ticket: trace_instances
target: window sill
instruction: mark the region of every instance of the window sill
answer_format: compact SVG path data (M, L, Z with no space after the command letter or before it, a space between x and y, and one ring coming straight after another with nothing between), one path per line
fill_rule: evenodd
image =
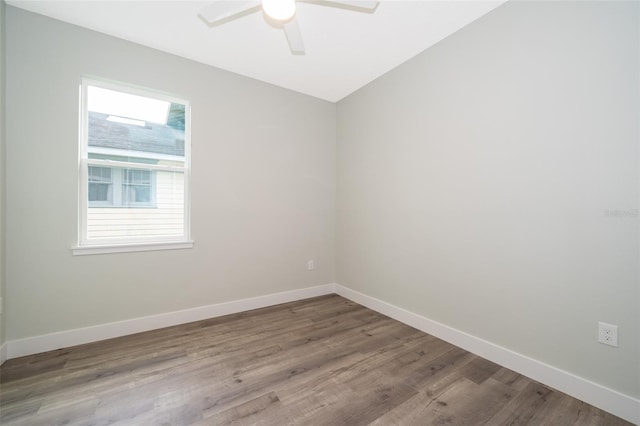
M193 248L195 242L191 241L186 241L182 242L165 242L143 243L116 244L106 245L96 245L78 246L72 247L72 255L87 255L102 254L119 253L132 252L151 251L164 250L187 249Z

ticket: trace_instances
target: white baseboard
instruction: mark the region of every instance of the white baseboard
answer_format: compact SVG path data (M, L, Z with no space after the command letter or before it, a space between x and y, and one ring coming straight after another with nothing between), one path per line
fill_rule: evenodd
M2 346L4 352L9 359L73 346L165 327L187 323L289 302L334 293L334 284L317 286L250 298L194 308L138 318L77 329L9 341Z
M9 343L5 342L1 345L0 346L0 365L2 365L8 358L8 344Z
M380 300L335 283L335 292L348 299L457 346L507 368L624 419L636 424L640 424L640 400L634 398L557 368L471 335Z

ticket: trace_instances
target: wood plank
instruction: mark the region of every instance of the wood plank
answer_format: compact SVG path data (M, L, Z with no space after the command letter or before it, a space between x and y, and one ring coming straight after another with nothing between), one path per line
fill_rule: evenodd
M291 423L294 419L290 417L287 410L283 407L274 391L269 393L258 397L217 414L207 419L206 424L211 425L230 425L247 426L256 425L287 424Z

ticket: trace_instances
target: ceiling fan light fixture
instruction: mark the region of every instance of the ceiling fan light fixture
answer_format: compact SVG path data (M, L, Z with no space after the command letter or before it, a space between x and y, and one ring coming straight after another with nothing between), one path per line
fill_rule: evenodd
M294 16L296 9L295 0L263 0L262 5L264 12L270 17L279 21L284 21L288 20Z

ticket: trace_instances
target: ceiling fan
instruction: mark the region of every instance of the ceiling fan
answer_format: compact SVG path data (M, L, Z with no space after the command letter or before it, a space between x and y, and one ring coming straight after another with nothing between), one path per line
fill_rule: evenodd
M296 17L296 0L215 0L202 9L199 15L210 25L220 24L256 11L261 7L266 15L282 25L292 54L305 54L304 45ZM359 12L373 12L378 5L378 1L368 0L298 0L312 3L323 6L337 7Z

